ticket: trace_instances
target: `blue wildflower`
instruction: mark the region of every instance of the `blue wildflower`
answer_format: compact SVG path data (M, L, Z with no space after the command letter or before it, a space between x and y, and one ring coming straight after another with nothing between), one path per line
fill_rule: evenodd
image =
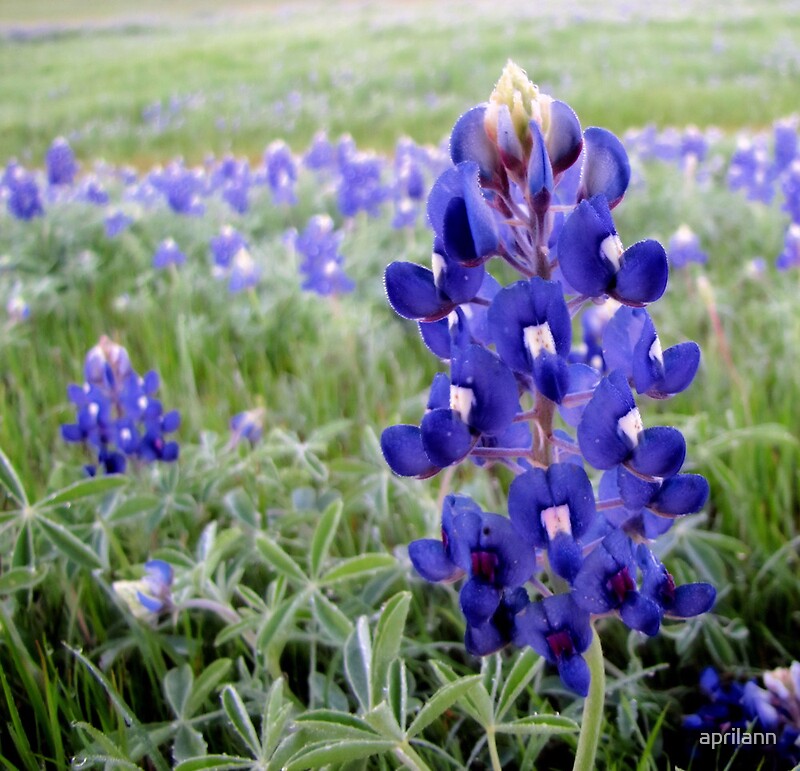
M171 265L180 266L186 261L186 256L180 249L174 239L170 237L162 241L158 246L154 254L152 264L155 269L164 269Z
M137 618L143 619L154 620L159 614L171 611L173 607L172 592L172 586L174 579L174 570L170 564L162 560L153 559L144 564L144 574L139 580L121 580L113 582L112 589L123 601Z
M220 230L219 234L211 239L209 245L215 266L223 271L227 271L231 266L234 256L242 249L247 249L248 245L245 237L230 225L225 225Z
M344 235L342 231L336 229L332 218L327 215L315 215L309 221L301 234L293 236L292 241L295 249L302 257L299 269L303 277L302 288L324 296L342 294L353 290L355 286L344 270L344 258L339 251Z
M784 241L784 249L778 257L776 263L776 267L780 270L785 270L793 268L800 267L800 224L796 223L791 223L786 230Z
M266 180L274 201L275 205L294 205L296 201L295 187L297 180L297 163L288 145L282 140L275 140L265 150L263 161L266 173Z
M7 206L8 210L15 218L25 221L44 214L39 188L34 175L20 166L15 164L6 169L3 179L8 191Z
M45 160L48 181L50 185L72 185L78 168L74 152L65 138L59 136L53 142L47 152Z
M105 233L108 238L115 238L127 229L131 225L133 221L132 217L127 214L123 211L119 209L115 209L105 216L104 223Z
M682 268L693 262L704 265L708 260L708 254L702 250L699 238L688 225L682 224L668 241L667 251L668 261L671 266L678 269Z

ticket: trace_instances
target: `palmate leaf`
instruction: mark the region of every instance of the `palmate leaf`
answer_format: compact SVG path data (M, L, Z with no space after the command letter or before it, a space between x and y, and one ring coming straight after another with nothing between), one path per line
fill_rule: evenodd
M211 693L227 675L232 665L232 660L223 657L213 662L199 675L194 680L185 707L185 714L187 718L192 717L198 713L203 704Z
M531 648L527 647L516 657L514 664L505 679L495 709L495 720L501 720L513 705L522 691L541 667L544 660Z
M77 481L66 487L52 493L35 503L36 509L44 509L63 504L70 503L89 497L118 489L127 485L130 480L122 474L107 475L91 477Z
M312 539L309 564L312 577L318 577L321 566L328 554L332 543L337 531L343 507L341 500L336 500L326 508L319 520Z
M294 559L288 554L273 540L260 532L256 539L256 546L270 567L282 574L292 581L303 584L308 583L308 578L302 569Z
M258 735L241 697L233 685L228 684L222 691L221 696L222 707L235 732L255 758L259 757L261 753L261 746Z
M473 675L460 678L439 688L436 692L425 704L407 730L406 735L410 738L417 735L478 684L481 675Z
M371 679L371 696L373 705L379 702L387 683L387 675L390 665L398 657L411 599L411 592L401 592L392 597L384 606L375 628L372 656Z
M28 508L29 502L26 492L18 474L12 463L0 448L0 484L5 490L8 495L22 508Z
M344 661L346 677L351 690L359 702L362 712L368 712L372 707L371 691L372 674L372 644L367 617L362 615L358 620L355 628L345 644L344 651Z
M284 767L286 771L303 771L307 769L316 769L331 764L339 764L372 756L393 750L396 746L396 742L377 738L373 739L350 740L333 743L327 742L314 743L306 746L298 753L294 755Z
M9 569L0 575L0 595L9 594L25 589L29 589L41 582L47 574L46 567L43 566L39 568L27 567L18 567Z
M249 758L220 754L214 754L185 760L176 765L174 771L227 771L228 769L249 768L253 768L253 760Z
M505 733L517 735L533 735L546 736L579 732L580 725L569 718L558 715L543 714L526 716L510 722L495 724L495 731L499 733Z
M185 719L189 717L187 713L187 706L191 692L194 679L192 669L187 663L179 667L169 670L164 677L163 684L165 696L176 717L180 719Z
M87 545L63 525L43 515L39 515L33 520L52 545L65 556L78 564L90 569L95 569L102 566L99 556Z

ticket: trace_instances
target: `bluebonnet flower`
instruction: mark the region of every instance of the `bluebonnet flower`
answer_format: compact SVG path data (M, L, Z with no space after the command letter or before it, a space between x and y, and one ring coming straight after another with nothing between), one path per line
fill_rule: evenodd
M450 371L435 374L420 424L391 425L382 432L381 447L386 462L397 475L425 478L468 459L483 467L501 462L515 474L508 491L508 517L484 513L470 497L449 495L442 510L442 538L413 541L408 551L418 573L429 582L469 578L459 596L466 621L466 650L482 656L510 643L531 646L557 668L565 685L583 696L589 691L590 671L585 658L597 617L616 615L631 628L654 636L665 618L688 619L711 608L716 590L704 582L679 586L645 543L664 533L675 519L699 512L709 496L708 482L699 474L681 473L687 446L679 430L666 426L645 428L632 390L659 400L688 388L699 367L699 347L687 340L664 350L651 317L642 306L661 298L669 277L666 250L655 240L640 241L624 249L610 213L623 199L632 175L623 143L603 128L582 128L571 107L542 93L515 64L509 62L488 102L472 108L457 120L450 137L451 166L440 173L427 198L427 215L434 234L430 268L410 262L392 262L384 273L386 295L394 311L418 324L426 346ZM706 146L696 135L676 139L677 156L703 156ZM522 278L503 288L490 271L498 259L516 271ZM581 319L583 350L572 350L573 318L591 302ZM596 493L584 464L603 471ZM575 434L556 428L556 414ZM530 589L542 597L531 602Z
M228 279L228 288L230 292L235 293L249 289L257 285L260 277L260 269L253 257L251 253L246 247L241 247L234 255L230 267Z
M302 158L303 166L316 172L331 171L336 164L336 152L333 146L329 140L325 131L318 131L313 137L310 145Z
M58 136L53 142L47 152L45 160L48 181L50 185L72 185L78 168L74 152L66 139Z
M261 437L263 433L266 411L262 408L256 408L254 409L245 411L238 413L231 418L229 425L231 433L229 447L235 446L243 440L247 440L252 447Z
M174 578L174 570L170 564L162 560L153 559L144 564L144 574L140 579L132 580L120 580L112 582L112 589L128 607L135 617L144 620L154 620L159 614L168 612L173 608L172 591L172 586Z
M266 173L266 180L275 204L295 205L296 201L295 187L297 179L297 163L288 145L282 140L275 140L266 149L263 160Z
M800 225L800 156L792 162L783 176L782 183L782 191L785 199L782 207L790 216L792 223Z
M174 161L162 170L152 172L149 176L150 183L164 195L169 206L175 213L192 216L198 216L203 214L205 208L201 200L201 195L204 184L204 176L202 171L198 169L187 169L180 161Z
M159 269L164 269L171 265L182 265L186 260L186 256L180 249L174 239L170 237L162 241L158 246L154 254L152 263L154 268Z
M115 209L107 214L104 220L105 233L108 238L115 238L123 232L132 224L133 220L131 216L119 209Z
M82 443L98 455L96 461L85 466L85 471L93 477L101 467L107 474L124 473L128 458L145 463L155 461L171 462L177 459L179 452L178 443L164 439L165 435L176 431L180 425L180 415L178 411L164 413L162 403L155 397L159 387L159 377L154 370L141 377L133 370L127 351L104 335L87 354L84 365L85 382L82 386L74 384L68 387L67 394L77 411L77 422L61 426L62 439L71 443Z
M93 176L85 178L79 192L79 196L89 203L99 206L103 206L109 203L110 199L108 193L99 180Z
M209 245L215 267L223 271L227 271L231 266L234 256L242 249L248 249L248 243L242 234L230 225L225 225L220 230L219 234L213 237L210 241Z
M378 216L384 203L390 197L390 191L383 181L384 165L382 159L375 155L357 152L350 154L340 153L339 176L337 191L337 203L340 214L346 218L350 218L362 211L373 217Z
M327 215L314 215L308 222L302 233L290 235L290 240L294 248L302 258L298 269L303 277L302 288L324 296L342 294L353 290L355 286L344 270L344 258L339 251L344 235L342 231L336 229L332 218Z
M800 267L800 224L795 223L791 223L786 230L784 242L784 249L778 257L776 263L776 267L780 270L786 270L792 268Z
M798 137L798 119L796 115L791 117L776 121L773 125L773 163L774 173L777 177L797 158L800 145L800 137Z
M21 166L14 164L7 167L3 177L3 181L8 190L7 206L8 210L15 218L26 221L45 214L41 199L38 185L35 176Z
M769 204L772 200L775 192L774 184L775 178L774 171L770 163L769 154L762 138L740 137L730 160L727 179L730 190L743 190L748 200Z
M20 323L28 319L30 315L30 307L19 290L15 289L12 293L6 304L6 312L9 318L10 323L15 324Z
M704 265L708 259L707 253L702 250L699 238L688 225L682 224L668 241L667 254L670 266L674 268L682 268L693 262Z

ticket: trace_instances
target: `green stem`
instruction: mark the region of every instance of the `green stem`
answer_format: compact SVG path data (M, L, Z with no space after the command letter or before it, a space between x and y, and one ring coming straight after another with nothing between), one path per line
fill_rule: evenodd
M493 771L502 771L502 766L497 747L496 738L496 734L493 727L487 733L487 740Z
M589 668L591 676L589 692L585 700L580 733L573 767L573 771L592 771L596 768L595 758L604 716L605 683L604 660L600 639L594 626L592 642L585 655Z

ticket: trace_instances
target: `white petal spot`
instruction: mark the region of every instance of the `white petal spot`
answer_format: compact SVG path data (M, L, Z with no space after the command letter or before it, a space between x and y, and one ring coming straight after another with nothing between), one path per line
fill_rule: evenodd
M619 419L618 423L619 429L631 442L634 448L638 445L639 437L644 428L638 408L634 407L626 415Z
M572 535L570 516L570 511L567 504L546 508L541 513L541 521L546 530L550 542L560 533L565 533L568 535Z
M611 262L614 267L615 271L619 271L621 264L621 260L624 248L618 235L613 234L606 237L602 242L600 246L600 251L601 255Z
M434 283L438 288L440 285L440 278L445 270L446 264L444 257L436 252L432 252L432 270L434 278Z
M145 410L148 405L149 401L145 395L141 395L137 400L137 407L141 410Z
M472 408L475 402L474 392L469 388L451 385L450 390L450 408L454 411L458 413L464 423L468 423L469 416Z
M99 413L99 406L97 402L91 402L88 406L88 413L92 418L96 418Z
M124 442L130 441L131 437L131 431L127 428L122 428L120 431L120 439Z
M546 322L539 325L526 327L523 331L523 336L526 347L532 358L536 358L543 350L554 355L556 352L555 342L548 323Z
M655 361L663 367L663 353L659 338L656 336L649 350L649 355L650 359Z

